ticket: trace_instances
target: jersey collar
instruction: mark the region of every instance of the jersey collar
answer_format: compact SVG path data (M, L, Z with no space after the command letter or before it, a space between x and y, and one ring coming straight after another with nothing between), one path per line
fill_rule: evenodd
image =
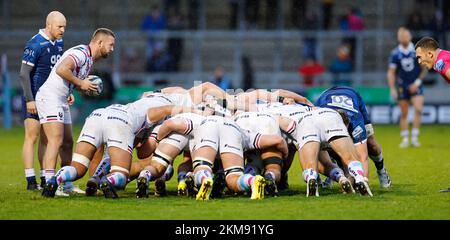
M56 41L55 39L55 41L51 41L49 37L45 34L45 29L40 29L39 32L39 34L47 40L53 45L55 45Z
M439 56L442 50L443 49L440 49L437 55L436 61L435 61L433 65L433 68L436 72L438 69L437 70L438 66L437 68L437 63L439 60Z
M87 47L89 51L89 56L92 57L92 53L91 49L89 45L87 45Z
M410 42L406 48L405 48L400 44L399 44L398 48L401 53L405 54L409 54L409 53L414 51L414 47L413 43Z

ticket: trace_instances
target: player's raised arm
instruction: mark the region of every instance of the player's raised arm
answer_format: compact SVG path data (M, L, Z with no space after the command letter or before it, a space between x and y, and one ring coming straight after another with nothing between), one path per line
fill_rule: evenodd
M230 103L233 103L234 97L228 94L222 89L216 85L212 83L208 82L206 82L196 86L195 86L188 90L194 104L199 104L205 100L208 95L212 96L216 98L225 100ZM227 106L227 108L233 108L232 104L231 106Z
M95 91L97 90L97 86L90 81L89 80L90 77L84 81L81 79L74 76L73 72L76 68L76 62L71 58L73 57L68 57L63 60L59 65L56 70L56 75L57 73L60 77L74 85L80 89L84 91Z
M158 142L163 139L172 132L174 132L185 135L189 133L192 129L193 125L192 126L192 121L189 120L184 118L176 118L174 119L169 119L165 121L164 122L160 127L157 134L156 139Z
M165 94L176 93L187 93L185 92L189 91L183 88L178 86L173 86L175 87L168 87L161 89L161 93L167 93Z
M282 89L280 89L272 93L277 97L288 98L294 99L293 100L298 103L303 103L308 105L312 107L313 106L314 106L307 98L300 95L291 91L286 90Z

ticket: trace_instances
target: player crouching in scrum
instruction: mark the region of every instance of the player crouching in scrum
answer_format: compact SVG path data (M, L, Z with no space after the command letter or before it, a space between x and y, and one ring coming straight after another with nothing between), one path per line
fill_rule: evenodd
M94 155L97 148L106 143L106 148L111 160L111 172L101 181L100 186L106 198L117 198L116 189L123 189L127 181L131 164L133 150L136 136L141 136L143 132L148 131L158 123L171 114L183 112L192 112L196 109L171 105L163 99L155 98L144 98L129 104L125 105L114 104L104 109L95 110L86 121L80 134L77 144L76 150L73 157L71 166L61 168L56 175L47 183L43 193L44 197L54 197L57 186L63 182L76 180L83 176L86 172L89 166L90 161Z

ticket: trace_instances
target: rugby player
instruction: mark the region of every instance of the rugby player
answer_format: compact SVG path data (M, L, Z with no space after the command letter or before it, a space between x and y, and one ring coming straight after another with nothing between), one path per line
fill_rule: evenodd
M147 97L126 105L115 104L103 109L98 109L93 112L86 121L80 134L72 161L72 165L60 169L56 175L47 183L42 196L53 197L56 187L63 182L76 180L83 176L86 172L89 166L90 161L98 148L105 143L111 163L110 173L101 181L100 186L106 198L117 198L116 188L121 189L125 186L129 173L131 164L132 152L135 145L141 138L145 138L147 133L159 122L171 114L182 112L191 112L195 109L172 105L166 98L158 97ZM134 141L137 137L138 141Z
M405 148L409 146L408 108L411 103L415 109L414 119L411 132L411 145L414 147L419 147L420 143L418 139L420 130L421 117L424 101L424 95L423 97L424 88L422 82L427 73L427 69L425 67L421 67L415 59L416 55L413 43L411 41L412 37L410 31L406 28L400 27L397 34L399 45L391 53L389 60L389 67L387 76L392 98L397 101L401 112L400 121L401 136L402 140L400 144L400 148Z
M424 37L416 43L415 47L416 53L416 57L419 64L425 67L430 70L433 69L437 72L450 84L450 73L449 69L450 65L450 52L439 48L439 45L437 41L430 37Z
M384 166L384 159L381 147L377 142L374 135L374 130L364 102L362 98L357 91L350 87L342 86L335 86L324 91L319 97L316 103L317 106L321 107L334 109L343 114L345 119L347 119L348 131L353 141L359 156L359 161L363 164L364 170L364 175L367 179L369 175L368 156L374 162L381 187L388 188L391 186L391 180Z
M89 90L96 91L98 87L87 79L92 66L93 62L106 57L113 51L115 36L111 30L103 28L95 30L89 45L78 45L66 51L56 63L51 72L47 80L41 87L36 95L36 105L38 112L41 125L48 140L47 147L43 159L46 181L49 181L54 175L58 152L63 148L67 157L71 158L73 141L72 136L71 118L67 99L70 95L74 86L84 91Z
M47 15L46 22L46 27L42 29L28 41L25 47L22 58L22 63L20 71L20 78L23 92L22 103L22 107L24 118L25 136L22 151L22 157L25 168L25 174L28 190L39 190L40 187L44 187L45 183L44 170L42 162L43 154L45 149L46 141L44 133L39 133L42 131L37 112L35 98L38 90L48 78L52 68L63 53L63 37L66 25L66 20L63 14L57 11L52 11ZM41 185L37 185L34 168L34 144L40 136L38 147L38 157L40 165L40 175ZM62 151L61 159L62 159L61 165L64 166L70 164L70 157L67 157L66 151Z

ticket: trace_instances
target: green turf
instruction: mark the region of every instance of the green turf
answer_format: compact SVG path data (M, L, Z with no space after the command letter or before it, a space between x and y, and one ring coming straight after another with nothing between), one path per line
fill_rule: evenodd
M371 162L370 184L375 197L371 198L355 195L341 195L338 189L322 190L320 198L305 198L305 184L301 178L301 171L296 160L289 174L291 190L276 198L267 198L261 201L252 201L245 197L228 197L207 202L197 202L191 198L182 198L174 196L159 198L152 196L148 199L134 199L135 182L130 183L125 192L120 192L120 199L116 200L104 199L103 197L89 198L80 195L68 198L43 199L39 193L25 191L26 186L21 158L21 147L23 139L23 128L16 128L10 131L0 130L0 219L450 219L450 193L438 193L439 189L450 187L450 144L449 140L450 128L447 124L443 126L424 126L421 131L422 147L417 149L399 149L399 132L397 126L376 126L376 136L383 147L386 164L393 182L393 187L389 190L380 189L374 166ZM174 195L176 188L176 176L168 184L169 193ZM83 188L87 177L75 183ZM75 128L74 137L78 134L80 128Z

